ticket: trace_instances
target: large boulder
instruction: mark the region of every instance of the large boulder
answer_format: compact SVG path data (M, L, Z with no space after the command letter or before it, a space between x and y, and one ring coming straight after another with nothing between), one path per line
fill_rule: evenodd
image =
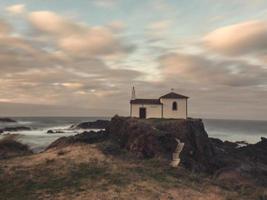
M96 120L98 121L88 122L83 122L76 125L72 125L71 128L72 129L104 129L109 125L110 121L106 120Z
M202 120L196 119L179 120L157 119L148 119L144 120L135 118L129 118L117 116L113 117L109 126L107 129L112 139L118 143L123 148L135 153L141 157L150 158L160 156L170 159L172 154L177 146L176 138L185 144L184 148L180 155L182 164L186 167L196 171L212 171L214 166L212 160L215 155L215 152L212 144L209 139L204 127Z
M29 155L33 153L32 152L27 145L21 144L20 142L16 141L16 136L14 135L7 135L9 136L5 136L5 138L1 139L0 142L0 159L5 159L17 156Z
M47 131L47 134L52 134L65 133L63 130L51 130L51 129Z

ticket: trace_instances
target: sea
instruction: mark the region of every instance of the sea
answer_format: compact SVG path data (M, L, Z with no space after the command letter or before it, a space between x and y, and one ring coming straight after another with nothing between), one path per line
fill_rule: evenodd
M5 127L24 126L30 127L33 129L29 131L24 131L12 132L4 133L0 135L0 139L4 137L7 134L16 134L16 139L22 143L27 144L34 152L39 152L46 148L47 146L60 137L74 135L82 132L85 130L76 130L70 129L71 126L82 122L93 121L101 119L107 120L111 119L108 117L10 117L18 122L14 123L0 123L0 129ZM224 141L230 141L234 142L239 141L244 141L251 144L256 143L261 140L261 137L267 137L267 121L239 120L206 119L203 120L207 132L209 137L218 138ZM64 133L48 134L47 131L52 129L53 130L63 130Z

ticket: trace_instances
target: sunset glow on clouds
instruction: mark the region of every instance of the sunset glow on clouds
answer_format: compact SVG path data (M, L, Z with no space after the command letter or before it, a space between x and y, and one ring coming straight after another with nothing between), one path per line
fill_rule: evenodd
M267 119L267 108L266 104L267 96L267 2L262 0L252 1L204 0L185 1L163 0L150 0L139 2L131 0L120 0L74 1L68 0L56 1L29 0L19 1L1 1L0 30L0 88L1 96L0 109L14 104L14 108L5 112L10 115L23 115L23 109L16 113L17 108L26 104L36 106L32 115L42 115L42 107L58 107L62 108L60 113L49 113L53 115L112 115L117 113L127 115L131 87L135 84L138 97L155 98L167 92L172 88L190 97L190 113L193 116L227 118Z

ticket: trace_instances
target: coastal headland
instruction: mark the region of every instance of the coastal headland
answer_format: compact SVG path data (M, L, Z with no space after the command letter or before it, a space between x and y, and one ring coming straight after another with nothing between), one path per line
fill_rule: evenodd
M0 199L171 199L214 200L247 199L264 200L267 196L267 139L263 138L258 143L242 145L213 138L209 138L201 119L172 120L164 119L141 119L115 116L108 122L86 123L90 126L101 128L101 124L104 126L102 130L86 132L72 136L60 138L52 143L43 151L39 153L33 153L10 136L0 142ZM181 162L177 168L171 167L172 154L177 146L176 138L185 144L180 156ZM81 126L77 125L71 127L87 127L85 122Z

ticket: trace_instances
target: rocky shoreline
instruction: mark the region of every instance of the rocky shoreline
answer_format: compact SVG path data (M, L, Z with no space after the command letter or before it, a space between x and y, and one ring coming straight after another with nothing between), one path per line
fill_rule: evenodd
M109 140L119 145L119 147L133 153L138 157L143 159L162 158L170 161L177 144L175 140L176 138L186 144L180 156L181 160L181 166L187 169L195 172L204 173L217 176L221 178L228 173L235 173L235 175L249 177L267 185L267 139L263 138L257 144L246 144L243 142L236 143L227 141L224 142L218 139L210 138L205 130L203 122L199 119L177 120L164 120L152 119L144 120L115 116L110 122L105 131L96 132L92 131L68 137L62 137L51 144L47 149L54 148L59 148L77 143L86 143L90 144Z
M4 133L5 132L11 132L26 131L32 130L31 127L21 126L19 126L15 125L17 126L13 125L18 122L17 121L13 119L9 118L0 118L0 123L6 124L7 126L8 127L0 128L0 134Z
M82 123L81 126L72 126L72 129L84 127L85 129L89 127L102 127L103 130L97 131L85 131L74 136L62 137L52 143L40 154L52 151L62 151L67 148L71 148L77 146L84 146L97 145L102 146L108 144L102 151L108 155L117 157L118 152L125 152L126 157L133 156L137 159L142 160L155 160L162 161L167 168L172 160L172 154L177 147L177 139L184 143L184 147L180 155L180 162L178 170L184 169L189 173L200 174L205 174L204 176L219 183L229 185L234 188L237 187L261 188L267 187L267 138L261 138L261 141L255 144L247 144L243 142L235 142L224 141L214 138L209 138L201 119L173 120L148 119L144 120L133 118L114 116L111 121ZM0 159L18 156L31 155L32 152L25 146L21 146L10 142L10 145L5 145L3 149L0 142L0 155L4 155ZM8 155L9 147L12 154ZM2 149L7 153L1 154ZM14 147L18 147L15 152Z

